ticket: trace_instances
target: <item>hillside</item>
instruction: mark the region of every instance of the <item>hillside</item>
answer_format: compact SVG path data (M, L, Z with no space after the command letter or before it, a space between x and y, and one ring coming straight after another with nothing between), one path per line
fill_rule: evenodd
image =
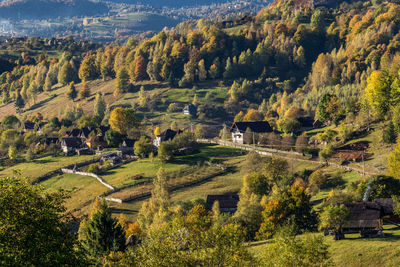
M91 16L105 14L108 12L108 7L102 3L85 0L13 0L7 0L0 3L0 18L5 19L45 19L61 17L84 16Z

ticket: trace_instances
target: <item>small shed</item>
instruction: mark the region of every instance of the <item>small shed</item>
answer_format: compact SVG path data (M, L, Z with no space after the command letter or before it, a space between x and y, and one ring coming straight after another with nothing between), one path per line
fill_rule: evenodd
M239 196L236 194L230 194L226 195L208 195L206 201L207 206L211 209L215 201L219 201L220 212L223 213L232 213L236 212L237 208L237 205L239 201Z
M166 141L173 140L176 135L182 133L182 131L180 130L176 131L169 129L167 129L158 135L153 141L154 146L158 147L162 144L161 143Z

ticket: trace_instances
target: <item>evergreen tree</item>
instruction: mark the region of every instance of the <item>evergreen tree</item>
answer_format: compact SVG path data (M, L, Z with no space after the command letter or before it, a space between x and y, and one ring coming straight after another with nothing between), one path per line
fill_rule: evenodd
M123 229L116 218L113 218L111 211L107 205L107 204L104 200L100 203L100 207L94 208L98 210L93 213L88 221L81 225L80 234L81 242L85 249L89 252L91 256L96 257L100 257L107 254L111 252L122 251L125 249L125 234Z
M226 62L225 70L223 74L224 79L230 79L235 77L235 73L234 68L232 61L230 57L229 56Z
M100 118L101 118L105 117L106 105L106 103L102 94L103 93L98 92L96 95L94 102L94 115Z
M71 82L69 86L69 88L67 92L66 93L67 98L73 100L73 102L76 97L77 97L77 93L76 89L75 84L74 82Z

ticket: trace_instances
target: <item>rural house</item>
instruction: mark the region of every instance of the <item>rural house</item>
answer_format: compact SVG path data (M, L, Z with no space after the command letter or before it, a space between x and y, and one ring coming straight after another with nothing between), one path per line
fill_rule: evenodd
M381 205L373 202L355 202L351 203L343 203L349 209L350 213L350 218L348 222L343 226L343 231L349 233L359 233L363 237L376 234L382 230L383 225L383 221L384 211Z
M380 205L383 209L383 213L384 217L383 218L383 222L385 223L394 224L392 223L399 224L400 222L400 216L399 216L394 213L394 209L396 204L393 200L392 198L378 198L380 199L375 199L374 202Z
M192 104L189 104L185 106L183 110L183 113L187 115L196 115L197 113L197 108L196 106Z
M182 131L180 130L176 131L169 129L168 129L164 131L157 136L156 137L153 141L153 145L157 147L158 147L162 144L160 143L171 140L178 134L182 133Z
M232 213L236 212L237 208L237 205L239 201L239 196L236 194L230 194L228 195L207 195L206 202L207 206L211 209L215 201L218 201L219 203L220 212L223 213Z
M81 139L76 137L65 137L67 138L62 138L61 143L61 147L64 153L69 153L74 152L78 149L82 147L82 143L83 144Z
M122 157L124 155L129 155L134 153L134 145L136 141L137 140L131 139L125 139L122 144L121 147L118 148L117 151L118 156Z
M232 141L235 143L243 144L248 143L244 140L244 136L248 128L252 133L256 133L259 134L272 132L273 130L267 121L254 121L252 122L236 122L231 126L230 131L232 134Z

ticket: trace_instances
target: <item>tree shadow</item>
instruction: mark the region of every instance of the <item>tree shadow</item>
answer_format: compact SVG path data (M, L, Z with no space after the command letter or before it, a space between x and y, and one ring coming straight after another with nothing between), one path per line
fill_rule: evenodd
M24 112L33 110L41 107L56 97L58 96L55 94L52 95L45 99L40 102L33 105L27 109L24 110Z

